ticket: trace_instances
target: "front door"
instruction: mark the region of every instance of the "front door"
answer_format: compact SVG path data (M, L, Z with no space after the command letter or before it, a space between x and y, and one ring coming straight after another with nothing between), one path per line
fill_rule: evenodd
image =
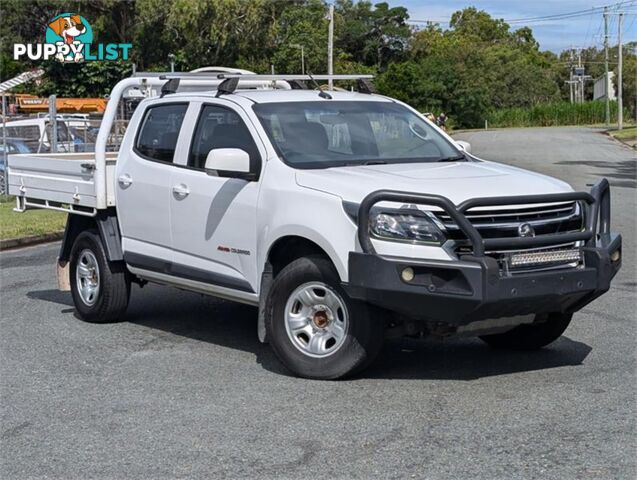
M183 121L188 107L187 103L164 104L150 104L142 114L141 125L137 135L122 145L122 151L127 152L128 159L117 163L115 183L116 198L122 241L126 262L132 266L148 270L167 271L171 260L172 239L170 229L171 177L177 142Z
M251 130L251 124L244 112L230 102L219 100L214 103L202 103L197 111L193 113L193 130L192 141L183 168L173 168L171 180L171 218L173 245L173 273L191 280L207 283L219 287L251 293L255 292L257 284L256 257L256 206L259 184L254 178L249 180L221 172L205 172L204 166L209 151L216 148L240 148L250 155L251 172L260 173L263 145L259 146Z

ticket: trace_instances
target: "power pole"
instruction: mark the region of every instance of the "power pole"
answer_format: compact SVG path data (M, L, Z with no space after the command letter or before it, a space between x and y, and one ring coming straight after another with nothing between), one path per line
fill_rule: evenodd
M578 87L578 103L583 103L584 101L584 84L582 75L579 75L578 82L579 80ZM578 51L578 67L580 68L582 67L581 54L581 47Z
M609 62L608 39L608 7L604 7L604 27L605 31L604 36L605 62L605 75L604 79L605 83L605 119L606 127L609 128L610 126L610 103L609 96L610 92L609 69Z
M57 110L56 99L56 95L49 95L49 119L51 127L51 137L49 138L50 148L50 153L58 153L58 143L57 145L58 137Z
M328 42L328 75L333 75L333 45L334 23L334 5L330 3L329 10L329 19ZM328 81L328 89L333 91L333 80L330 78Z
M568 86L570 87L571 91L571 102L572 104L575 100L575 84L573 81L573 54L575 53L575 49L572 45L571 48L571 59L570 66L571 74L569 75L569 79Z
M623 13L620 13L618 20L618 129L621 130L623 129L623 89L622 80L623 60L622 30L623 17Z

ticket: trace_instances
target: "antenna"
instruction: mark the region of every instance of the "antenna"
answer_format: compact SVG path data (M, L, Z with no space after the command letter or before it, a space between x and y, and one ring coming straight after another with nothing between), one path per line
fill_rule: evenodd
M320 89L320 87L312 75L311 72L308 72L308 77L309 75L310 80L313 84L319 91L319 97L326 99L332 99L332 96L326 92Z

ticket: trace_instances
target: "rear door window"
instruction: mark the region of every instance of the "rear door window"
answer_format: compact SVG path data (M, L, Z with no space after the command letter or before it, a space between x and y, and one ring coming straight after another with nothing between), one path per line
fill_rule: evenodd
M147 109L138 134L135 147L136 152L142 156L148 159L172 163L174 156L178 138L181 127L188 105L184 104L179 104L161 105L150 107Z

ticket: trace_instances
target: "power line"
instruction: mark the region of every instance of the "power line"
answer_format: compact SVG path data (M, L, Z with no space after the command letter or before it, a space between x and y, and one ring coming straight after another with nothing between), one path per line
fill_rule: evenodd
M546 21L590 15L603 12L605 7L616 9L625 6L632 6L637 2L634 0L628 0L605 6L593 7L585 10L581 10L572 12L568 12L543 16L507 20L507 23L518 23L542 21Z
M593 7L588 9L571 12L567 12L543 16L531 17L512 19L501 19L508 24L516 24L533 23L566 19L581 17L596 14L603 13L605 6L602 6L598 7ZM444 19L430 19L426 20L412 19L407 20L408 23L420 23L424 24L439 23L449 23L451 16ZM608 5L605 7L616 9L623 7L630 7L637 6L637 0L626 0Z

